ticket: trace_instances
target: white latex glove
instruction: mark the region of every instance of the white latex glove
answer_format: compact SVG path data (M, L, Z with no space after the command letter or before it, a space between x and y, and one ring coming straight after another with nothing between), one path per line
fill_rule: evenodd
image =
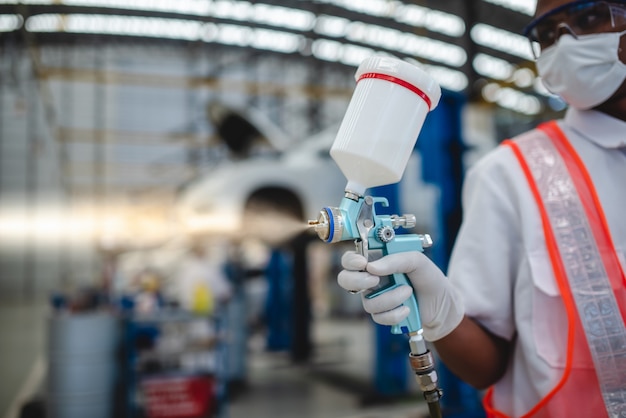
M397 273L405 273L416 291L423 329L423 336L428 341L435 341L444 337L457 327L463 318L464 310L461 298L440 269L423 253L417 251L391 254L369 263L364 256L352 251L344 253L342 260L343 269L338 275L338 284L346 290L356 292L366 290L377 285L381 276ZM404 285L370 299L362 297L363 307L372 317L375 322L384 325L396 325L410 314L410 309L402 305L412 294L413 289L409 286Z

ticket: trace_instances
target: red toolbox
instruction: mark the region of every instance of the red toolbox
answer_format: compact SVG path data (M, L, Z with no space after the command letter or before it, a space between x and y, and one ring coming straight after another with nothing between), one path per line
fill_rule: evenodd
M207 376L173 376L163 377L144 378L141 383L141 390L144 400L144 409L147 418L208 418L213 416L216 398L214 378Z

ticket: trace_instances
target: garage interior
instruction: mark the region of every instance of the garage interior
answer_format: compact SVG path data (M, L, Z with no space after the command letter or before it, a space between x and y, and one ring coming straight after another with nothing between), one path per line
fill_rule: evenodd
M327 418L426 417L428 412L396 339L362 312L360 299L341 290L335 282L341 255L352 243L328 246L307 231L306 224L321 208L316 199L329 197L335 206L343 196L330 193L331 186L342 189L346 179L334 172L328 150L354 91L356 66L371 54L392 55L420 67L438 82L444 92L439 106L429 115L417 145L415 167L391 193L395 207L416 212L418 231L432 234L435 244L429 253L444 270L461 217L460 189L466 169L499 142L563 112L565 105L541 86L522 29L534 12L535 1L491 0L452 1L236 0L0 0L0 361L3 378L0 387L0 418L271 417ZM221 270L231 289L228 299L199 313L183 312L177 291L179 268L189 249L199 244ZM442 370L443 404L448 417L483 417L479 394Z

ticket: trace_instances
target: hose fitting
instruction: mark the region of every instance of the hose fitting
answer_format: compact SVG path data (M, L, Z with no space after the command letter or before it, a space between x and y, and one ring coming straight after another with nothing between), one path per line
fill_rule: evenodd
M431 416L431 418L436 418L441 417L441 409L439 404L440 398L444 395L438 384L438 377L435 368L433 355L429 350L421 354L416 354L410 353L409 356L410 365L415 374L417 382L421 390L428 405Z

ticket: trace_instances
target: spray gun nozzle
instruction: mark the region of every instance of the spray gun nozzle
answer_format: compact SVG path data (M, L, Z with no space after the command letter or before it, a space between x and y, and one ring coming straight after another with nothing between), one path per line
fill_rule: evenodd
M314 220L308 220L308 227L314 229L321 240L327 241L329 234L329 219L326 210L321 210L319 214L318 219Z
M344 226L343 217L339 208L331 207L324 207L319 213L318 219L314 220L309 220L308 223L309 228L313 228L319 237L319 238L328 243L340 241L342 237L342 231Z

